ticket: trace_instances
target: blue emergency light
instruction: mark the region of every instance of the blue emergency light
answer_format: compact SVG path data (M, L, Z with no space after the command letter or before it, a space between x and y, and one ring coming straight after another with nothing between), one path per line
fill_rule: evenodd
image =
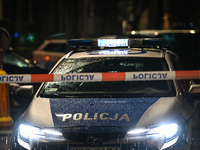
M166 46L170 45L170 42L171 41L160 38L143 38L139 39L104 39L92 40L76 39L72 39L68 40L68 46L73 47L87 46L98 47L138 47L155 46Z

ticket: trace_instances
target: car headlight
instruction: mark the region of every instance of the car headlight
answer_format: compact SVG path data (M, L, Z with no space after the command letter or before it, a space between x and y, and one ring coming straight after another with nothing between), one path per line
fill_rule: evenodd
M171 138L177 134L178 130L178 125L176 124L169 124L165 125L162 125L155 128L152 128L150 132L150 133L154 134L153 133L157 134L156 133L160 134L164 134L166 136L166 140L167 139Z
M22 138L27 141L29 140L30 135L45 135L41 132L41 128L40 130L39 128L24 124L21 124L19 127L19 133Z
M168 147L174 144L178 139L178 135L177 137L179 130L179 128L177 124L173 123L174 124L166 124L158 126L146 128L140 129L136 129L132 130L127 133L127 137L145 136L151 135L151 136L159 134L163 134L161 135L165 136L165 142L162 148L163 149Z
M166 139L170 138L177 134L178 130L178 125L176 124L164 124L166 125L155 126L157 127L152 127L144 129L138 129L132 130L127 133L128 136L132 136L145 135L162 134L166 136Z
M49 129L42 129L29 125L25 124L21 124L19 127L19 133L22 139L28 141L30 136L32 135L33 137L33 135L36 136L34 135L38 136L36 135L41 136L46 136L57 137L61 137L62 135L63 134L58 131L53 130Z
M19 127L19 134L18 139L17 139L20 145L27 149L31 149L33 148L29 146L33 146L33 144L30 145L31 142L32 144L35 140L39 141L40 140L44 140L42 139L48 140L48 138L55 138L62 139L63 137L62 133L54 129L40 128L32 126L28 124L24 123L25 124L20 124Z

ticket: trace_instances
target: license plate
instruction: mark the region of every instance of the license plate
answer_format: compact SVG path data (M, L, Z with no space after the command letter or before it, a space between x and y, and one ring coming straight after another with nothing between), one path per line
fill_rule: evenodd
M120 147L71 147L70 150L120 150Z

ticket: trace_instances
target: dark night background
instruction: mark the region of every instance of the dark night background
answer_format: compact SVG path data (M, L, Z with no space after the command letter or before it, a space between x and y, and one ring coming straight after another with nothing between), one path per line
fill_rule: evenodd
M26 56L31 51L35 49L47 38L52 34L61 33L65 33L64 38L92 38L104 35L119 35L131 30L152 29L200 29L200 0L194 0L185 1L177 0L0 0L0 26L6 28L9 32L12 38L12 42L11 46L17 51Z

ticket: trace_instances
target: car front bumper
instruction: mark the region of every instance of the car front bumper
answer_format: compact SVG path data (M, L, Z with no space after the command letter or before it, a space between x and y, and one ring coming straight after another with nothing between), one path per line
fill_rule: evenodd
M131 149L135 148L149 150L155 150L162 149L169 146L166 145L171 145L178 141L178 136L174 137L173 139L168 142L166 142L165 135L160 134L141 136L120 138L120 134L114 138L107 138L107 135L75 135L79 138L75 139L68 139L64 137L55 137L47 136L33 135L29 137L29 141L26 141L21 138L19 134L18 135L18 143L27 149L41 149L39 150L48 149L46 148L51 149L59 148L60 149L61 147L66 150L98 150L103 149L116 150Z

